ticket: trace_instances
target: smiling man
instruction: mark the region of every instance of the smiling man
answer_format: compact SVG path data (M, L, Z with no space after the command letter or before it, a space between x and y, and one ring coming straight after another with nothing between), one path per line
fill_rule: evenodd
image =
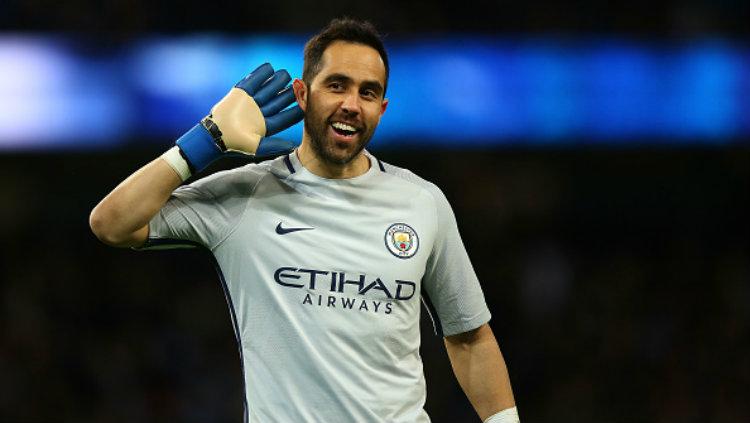
M388 100L384 98L388 74L387 54L375 32L363 32L363 43L338 38L344 35L348 27L332 25L329 32L323 32L307 44L303 79L294 81L295 95L300 105L305 111L305 117L303 141L298 153L305 166L315 173L329 178L345 178L364 173L369 167L369 160L362 151L371 138L387 106Z
M386 75L385 61L376 50L367 45L338 40L331 43L321 54L316 49L308 48L308 58L303 81L297 80L294 84L295 94L305 111L305 138L299 152L301 157L335 165L328 169L324 166L320 167L322 173L347 168L354 159L352 171L361 173L369 167L368 160L362 151L374 133L381 116L385 112L388 100L384 98ZM344 175L326 174L331 177Z
M420 354L419 310L424 303L444 341L457 379L481 419L487 422L519 422L506 367L489 324L490 315L477 279L460 238L452 210L439 188L406 170L381 162L365 150L387 107L388 58L378 33L369 23L344 19L334 20L306 44L303 77L287 87L291 77L264 64L242 80L211 111L209 115L177 141L177 145L127 178L97 205L89 218L93 232L107 245L139 248L197 246L210 249L218 265L238 341L245 382L245 422L430 422L424 408L426 389ZM304 111L304 133L300 147L274 159L215 174L182 186L182 182L230 149L258 156L279 150L272 140L263 138L297 122ZM296 100L299 106L285 108Z

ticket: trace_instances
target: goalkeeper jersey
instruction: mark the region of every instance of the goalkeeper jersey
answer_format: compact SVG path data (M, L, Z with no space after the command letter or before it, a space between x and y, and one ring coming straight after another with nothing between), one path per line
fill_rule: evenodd
M477 328L491 319L480 286L457 230L455 217L443 193L434 185L404 169L383 163L365 151L371 165L367 173L348 179L325 179L306 170L295 153L212 175L177 189L150 223L147 248L202 246L211 251L216 260L239 346L245 385L245 420L250 422L393 423L430 422L424 407L426 391L420 352L419 307L423 302L439 334L450 335Z

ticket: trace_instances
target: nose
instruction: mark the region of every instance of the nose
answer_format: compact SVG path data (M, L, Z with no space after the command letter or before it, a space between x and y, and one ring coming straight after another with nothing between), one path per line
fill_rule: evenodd
M351 92L346 94L344 98L340 107L344 113L352 115L356 115L360 113L361 109L360 104L359 94L355 92Z

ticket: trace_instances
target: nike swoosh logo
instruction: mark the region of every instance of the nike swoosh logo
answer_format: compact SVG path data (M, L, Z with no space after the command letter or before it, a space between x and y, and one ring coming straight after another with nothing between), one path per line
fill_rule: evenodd
M282 223L280 221L279 223L276 227L275 230L277 234L282 235L294 232L306 230L311 230L315 228L310 227L298 227L286 228L282 227Z

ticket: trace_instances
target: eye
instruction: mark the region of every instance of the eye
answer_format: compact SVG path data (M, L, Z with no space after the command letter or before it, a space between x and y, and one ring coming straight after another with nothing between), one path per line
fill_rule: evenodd
M339 91L343 89L343 84L339 82L330 82L328 86L331 90L335 91Z
M369 89L367 89L362 92L362 94L363 96L369 99L375 99L377 98L377 94L373 90Z

